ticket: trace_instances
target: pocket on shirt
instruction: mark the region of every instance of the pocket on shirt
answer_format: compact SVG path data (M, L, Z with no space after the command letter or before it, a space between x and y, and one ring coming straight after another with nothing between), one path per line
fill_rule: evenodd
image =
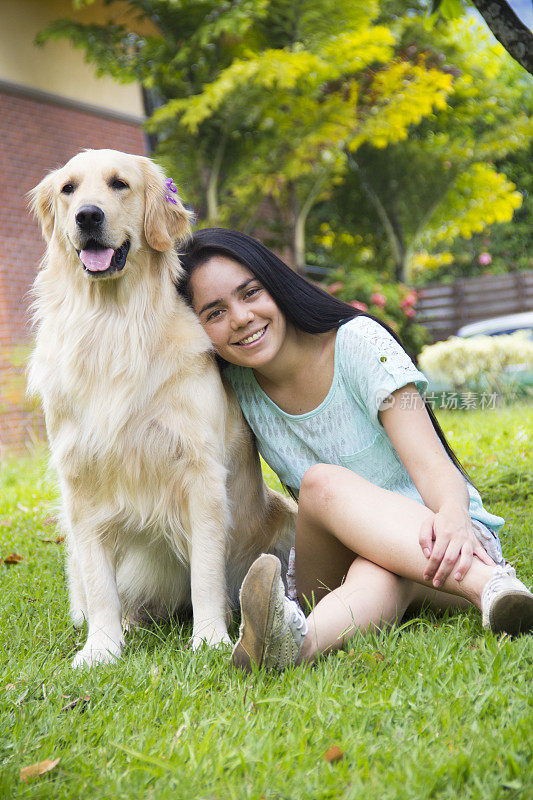
M374 484L384 488L394 487L399 484L402 471L402 464L392 454L388 454L378 434L371 444L354 454L340 456L341 465L345 467Z

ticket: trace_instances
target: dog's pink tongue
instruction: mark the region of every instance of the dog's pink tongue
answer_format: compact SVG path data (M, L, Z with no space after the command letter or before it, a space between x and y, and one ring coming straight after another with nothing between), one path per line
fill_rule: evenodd
M110 265L113 256L114 250L110 248L106 249L90 250L82 250L80 253L80 258L87 269L91 271L104 271L108 269Z

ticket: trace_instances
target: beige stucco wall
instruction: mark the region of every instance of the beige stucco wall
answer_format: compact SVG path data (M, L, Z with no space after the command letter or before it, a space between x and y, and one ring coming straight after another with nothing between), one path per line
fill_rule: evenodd
M67 41L49 42L43 47L35 47L34 42L35 36L53 20L64 17L73 17L86 22L90 21L102 23L119 16L115 6L107 7L99 0L79 12L74 12L72 4L66 0L0 0L0 81L54 94L67 99L142 118L143 108L140 87L135 84L120 84L108 78L98 78L93 66L85 63L83 50L73 48Z

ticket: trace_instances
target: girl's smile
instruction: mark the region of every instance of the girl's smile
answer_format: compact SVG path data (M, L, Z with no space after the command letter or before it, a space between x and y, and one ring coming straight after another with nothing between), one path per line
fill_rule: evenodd
M262 340L266 332L268 325L253 333L241 340L235 343L239 346L244 347L248 347L252 346L256 344Z

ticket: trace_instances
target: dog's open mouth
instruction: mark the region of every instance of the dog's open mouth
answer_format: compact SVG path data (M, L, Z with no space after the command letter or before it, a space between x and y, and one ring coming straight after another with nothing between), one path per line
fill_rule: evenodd
M99 276L108 275L120 271L124 268L130 247L130 242L126 240L118 249L107 248L94 240L89 240L85 245L84 249L77 251L85 271L93 275Z

